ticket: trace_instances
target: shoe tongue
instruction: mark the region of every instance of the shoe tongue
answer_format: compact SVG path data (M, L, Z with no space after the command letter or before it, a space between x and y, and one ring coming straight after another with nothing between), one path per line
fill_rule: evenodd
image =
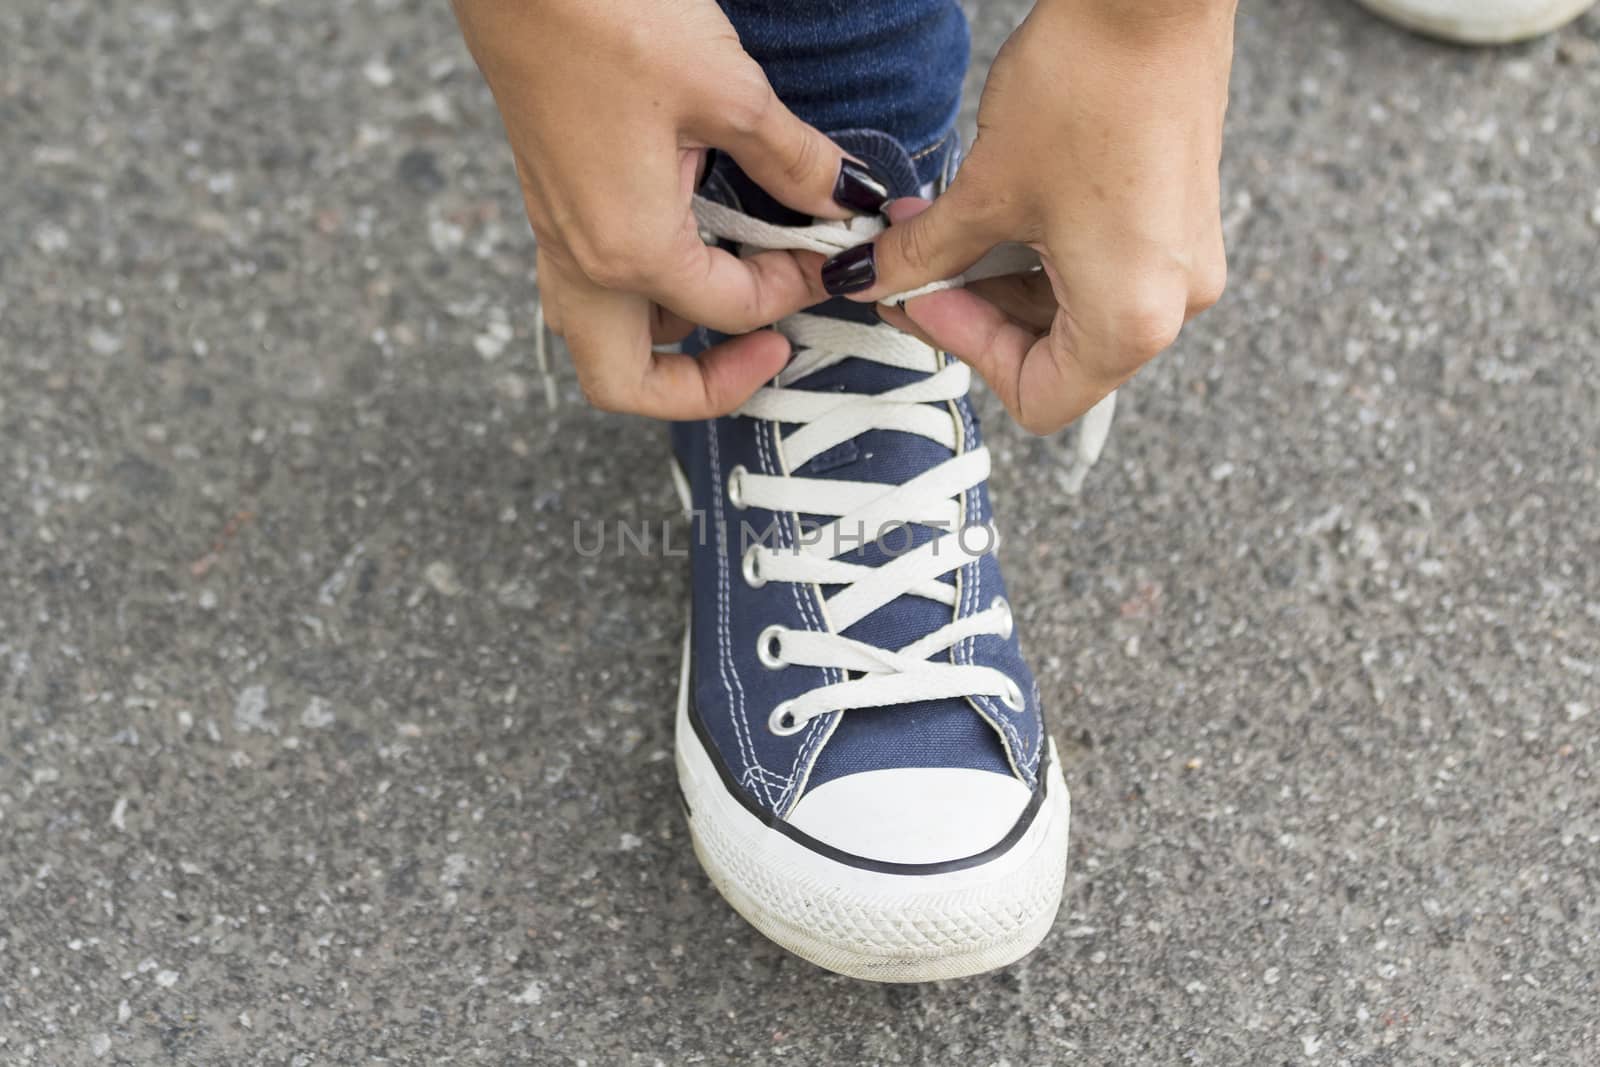
M886 183L891 199L921 195L925 192L918 178L915 165L910 156L894 138L875 130L857 129L833 132L829 135L846 153L869 165L875 175ZM781 225L805 225L813 221L811 217L782 204L754 182L728 157L720 155L715 165L719 175L736 195L740 210L753 217Z

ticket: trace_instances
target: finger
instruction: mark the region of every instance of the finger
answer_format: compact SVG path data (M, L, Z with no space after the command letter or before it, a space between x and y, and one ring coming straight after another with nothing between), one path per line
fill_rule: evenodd
M746 333L771 324L788 315L827 300L814 259L782 251L761 252L743 259L721 248L706 245L699 239L690 216L674 251L663 259L661 268L652 272L640 290L684 319L730 335Z
M997 306L967 290L948 290L909 302L905 312L934 344L970 364L989 385L1019 424L1034 433L1053 433L1070 423L1120 384L1119 380L1085 368L1069 346L1073 328L1065 313L1057 313L1052 332L1042 334L1016 322Z
M878 304L874 309L881 320L901 331L915 337L931 347L937 348L941 347L937 341L922 330L920 326L911 319L904 309L896 305Z
M1053 328L1062 353L1076 363L1084 375L1119 384L1174 343L1186 319L1191 282L1185 266L1169 258L1136 256L1121 262L1106 260L1091 265L1072 260L1060 274L1050 256L1044 259L1045 272L1052 278L1063 311Z
M1225 291L1229 274L1225 244L1219 218L1208 225L1208 231L1199 243L1200 251L1190 269L1190 285L1185 317L1186 322L1217 304Z
M938 348L948 352L972 366L1014 415L1017 411L1021 361L1039 336L1039 332L1021 326L993 304L969 291L957 289L938 292L909 302L901 313L915 325L921 336ZM890 313L886 309L880 313L889 319Z
M822 281L830 295L848 295L859 301L873 301L959 274L1008 237L998 215L988 206L977 201L971 184L963 185L959 176L948 192L916 216L892 226L873 242L835 255L822 268Z
M1038 335L1050 330L1059 306L1047 281L1041 277L991 279L967 285L964 290L979 297L998 308L1018 325ZM934 347L941 347L940 342L925 332L904 309L895 305L879 304L875 309L880 319ZM918 306L941 295L936 293L913 301L907 306Z
M724 84L708 102L707 117L691 132L730 154L756 184L787 206L813 216L842 219L854 213L875 213L888 199L888 185L861 162L849 158L831 139L799 118L780 100L759 68L754 68L744 87L731 91Z
M792 350L788 340L770 329L733 338L693 356L655 352L641 389L645 403L643 413L676 420L713 418L732 413L783 368Z
M696 330L696 325L688 320L657 304L652 304L650 308L651 319L650 330L652 342L657 345L681 342Z
M1049 330L1059 309L1059 305L1048 278L1041 274L1003 276L969 283L964 288L993 304L1020 324L1041 333Z
M646 299L563 278L563 310L567 341L584 393L597 408L675 420L712 418L732 411L782 368L790 350L786 340L772 332L737 338L695 357L654 351L651 346L651 313Z
M1020 323L1042 332L1048 329L1057 305L1048 280L1042 276L997 278L968 284L965 288L994 304ZM879 303L875 309L881 319L937 348L937 342L925 334L901 306ZM884 211L892 223L898 225L926 211L933 202L917 198L902 198L891 203Z
M921 197L903 197L890 202L882 211L892 225L899 225L927 211L932 205L934 201Z

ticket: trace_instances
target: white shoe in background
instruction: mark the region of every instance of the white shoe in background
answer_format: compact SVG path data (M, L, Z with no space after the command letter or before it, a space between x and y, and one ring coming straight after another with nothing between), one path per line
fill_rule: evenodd
M1576 18L1593 5L1596 0L1356 0L1364 7L1408 29L1461 44L1499 44L1525 40L1554 30Z

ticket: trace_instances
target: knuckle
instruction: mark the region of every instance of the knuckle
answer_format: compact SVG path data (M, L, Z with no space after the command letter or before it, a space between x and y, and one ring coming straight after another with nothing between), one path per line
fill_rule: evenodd
M899 237L893 246L903 266L914 273L919 274L929 270L933 264L934 246L930 227L926 225L911 224L898 229ZM898 231L892 227L888 232L892 236Z
M718 325L712 327L720 332L731 335L738 335L752 332L768 324L756 310L744 304L720 310Z
M720 309L724 322L722 332L733 334L748 333L770 323L771 319L763 305L760 293L753 288L731 295L725 306Z
M1139 363L1146 362L1171 345L1177 338L1185 317L1185 301L1172 299L1165 287L1152 287L1135 295L1114 318L1114 329L1121 349Z
M553 248L560 244L557 227L541 213L537 212L532 206L527 206L526 213L534 238L536 248Z
M605 380L580 376L580 387L588 403L597 410L610 413L621 413L628 410L628 406L619 390Z
M697 323L718 332L732 335L746 333L768 323L763 319L758 293L742 287L730 287L713 283L715 273L711 262L680 259L671 260L673 266L662 275L672 280L663 284L659 296L661 302L677 313L693 317Z
M730 336L742 335L761 329L767 323L739 308L718 308L706 308L706 313L699 317L706 320L703 324L713 331Z
M566 333L564 318L561 312L560 305L554 294L546 290L542 295L540 311L542 315L545 329L552 335L565 339Z
M778 102L776 94L759 67L753 66L725 87L725 98L720 105L724 121L730 131L739 136L752 136L765 124Z
M963 183L959 174L957 180L945 195L959 203L961 213L977 231L989 234L1008 234L1018 229L1017 222L1025 214L1021 209L1017 193L1004 183L990 183L974 176Z
M642 280L640 245L639 240L619 228L601 226L591 228L573 243L571 251L576 264L585 276L598 285L610 289L629 289Z
M601 252L593 237L587 237L574 242L568 251L574 264L584 277L603 285L608 283L606 276L611 267L610 260Z
M660 46L658 29L647 18L611 19L607 24L607 31L600 40L602 52L606 59L618 64L619 69L641 69L655 63L659 66Z
M1225 258L1219 258L1207 264L1196 273L1191 283L1190 307L1196 310L1207 310L1219 302L1226 288L1228 276L1228 270Z
M1025 431L1040 437L1053 435L1065 427L1066 422L1057 415L1047 412L1034 410L1016 413L1018 422Z
M819 300L827 300L828 294L820 288L820 278L804 277L804 273L777 260L756 257L745 261L748 277L741 284L725 286L720 291L720 307L725 323L719 330L724 333L743 334L768 326L806 301L806 297L790 300L801 292L813 295L811 286L818 285Z
M611 413L627 413L633 410L632 399L612 368L615 354L597 346L595 338L585 332L580 336L568 337L568 346L571 351L579 387L588 404L596 410Z
M815 136L803 136L798 138L784 163L785 177L795 184L802 184L820 167L821 148Z
M1015 394L1015 404L1007 404L1015 420L1025 431L1037 436L1047 436L1057 433L1070 422L1070 417L1063 407L1063 400L1047 391L1031 391L1020 387ZM1063 365L1068 357L1064 354L1065 342L1052 334L1048 340L1051 359L1059 366Z

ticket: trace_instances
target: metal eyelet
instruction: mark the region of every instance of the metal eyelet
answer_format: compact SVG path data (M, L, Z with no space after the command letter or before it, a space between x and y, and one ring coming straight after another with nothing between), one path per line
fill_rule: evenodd
M762 665L770 670L782 669L790 664L781 657L782 636L787 631L784 627L774 624L765 628L758 637L756 645L758 658Z
M1002 609L1004 613L1003 629L998 636L1003 640L1008 640L1012 637L1014 630L1014 619L1008 601L1003 597L995 597L990 604L991 609Z
M743 490L744 477L749 473L742 464L732 468L727 475L726 493L729 501L735 509L744 510L747 506L744 499Z
M741 572L747 585L752 588L760 588L766 584L766 580L759 572L757 560L757 553L761 546L753 543L746 551L741 560Z
M1002 696L1003 703L1014 712L1020 712L1026 710L1026 704L1024 695L1016 682L1007 678L1007 690Z
M776 705L769 717L767 725L770 732L781 737L791 736L801 731L805 728L806 723L796 718L792 713L790 701L784 701Z

